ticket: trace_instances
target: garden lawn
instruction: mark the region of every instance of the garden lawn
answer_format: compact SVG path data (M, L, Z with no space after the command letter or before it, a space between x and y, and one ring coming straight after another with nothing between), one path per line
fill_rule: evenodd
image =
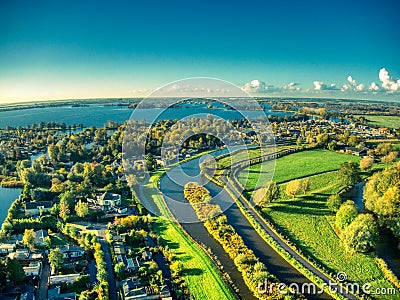
M359 162L360 158L356 156L331 151L322 149L314 149L300 152L281 157L273 161L264 162L262 168L270 172L274 172L274 163L275 165L275 171L273 177L273 181L280 183L294 179L339 169L341 164L348 161ZM256 164L242 171L239 175L239 181L245 186L246 190L252 190L256 185L259 176L267 175L269 174L259 174L261 166L261 164ZM248 179L246 182L246 174L248 170Z

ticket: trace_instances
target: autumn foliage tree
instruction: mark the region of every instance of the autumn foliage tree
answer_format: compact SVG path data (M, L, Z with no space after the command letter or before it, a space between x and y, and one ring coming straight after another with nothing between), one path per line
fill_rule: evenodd
M301 181L297 179L295 180L293 180L287 183L285 191L287 195L292 197L293 199L300 192L302 187L301 186Z
M366 184L364 193L365 207L376 215L378 219L378 223L391 229L395 236L400 237L400 162L397 163L385 169L384 171L376 173L370 177Z
M371 214L359 214L354 220L342 233L342 240L345 246L348 251L365 252L372 250L376 243L378 238L378 228L376 222Z
M261 207L265 207L266 206L272 202L278 199L280 195L280 191L279 188L275 182L270 182L265 185L265 186L260 188L255 191L253 196L253 200L256 204L257 205Z
M370 170L374 162L374 159L371 157L367 157L363 158L360 162L360 169L364 171L366 171Z

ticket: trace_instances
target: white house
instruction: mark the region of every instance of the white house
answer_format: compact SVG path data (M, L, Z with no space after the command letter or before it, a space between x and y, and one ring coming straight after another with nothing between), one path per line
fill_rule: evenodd
M84 249L78 246L72 245L66 245L59 248L60 250L63 254L64 258L77 258L82 257L85 253Z
M49 285L54 284L69 283L73 283L79 276L80 278L80 274L69 274L67 275L58 275L50 276L49 279Z
M102 210L107 211L114 209L117 206L121 205L121 195L107 192L105 192L102 194L97 196L97 203L101 208Z
M16 247L15 243L3 243L1 244L0 245L0 254L8 254L14 252Z
M41 262L39 261L34 261L29 264L29 266L23 267L24 272L27 277L32 276L39 276L41 272Z

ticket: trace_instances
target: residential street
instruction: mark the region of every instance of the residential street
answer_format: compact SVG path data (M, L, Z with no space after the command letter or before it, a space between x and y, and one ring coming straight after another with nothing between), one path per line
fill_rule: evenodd
M98 230L98 239L104 252L104 257L106 264L106 269L108 273L109 295L109 299L112 300L118 300L118 296L115 278L113 268L112 259L110 251L109 246L105 238L105 231L104 229L102 230Z
M46 257L43 261L42 271L39 283L39 286L36 293L36 299L41 300L43 300L47 299L48 284L48 280L50 275L50 266Z

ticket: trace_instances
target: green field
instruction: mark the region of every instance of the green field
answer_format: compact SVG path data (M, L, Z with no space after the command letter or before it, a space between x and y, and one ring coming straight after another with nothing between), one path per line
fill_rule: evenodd
M363 283L372 283L372 288L379 287L392 287L391 283L385 279L382 270L375 264L374 257L367 254L355 253L350 254L345 252L340 240L331 225L334 221L334 216L327 208L325 204L330 194L337 193L341 187L336 184L336 172L332 172L315 176L310 179L310 192L293 200L288 197L284 192L286 185L284 184L280 186L282 196L279 200L262 211L263 216L273 222L281 232L297 245L305 254L324 266L333 273L344 272L348 275L348 280ZM400 295L394 296L378 299L399 299Z
M276 162L270 161L263 163L263 170L271 170L268 172L273 172L275 163L275 171L273 175L273 181L280 183L288 181L293 179L338 169L342 163L349 161L359 162L360 158L356 156L343 154L327 150L319 149L304 151L282 157L276 160ZM253 190L259 177L268 176L268 174L260 174L260 164L251 166L239 174L239 181L245 186L247 190ZM246 173L248 171L248 179L246 183Z
M343 187L337 184L337 172L330 172L310 177L310 189L308 193L291 200L285 193L286 182L293 179L338 169L343 162L350 161L358 162L360 158L356 156L337 153L332 151L317 149L296 153L277 159L274 181L282 183L279 187L281 191L280 199L261 211L262 215L267 219L273 222L282 234L288 237L304 253L333 273L344 272L348 275L348 280L363 283L371 283L373 288L378 287L392 287L391 283L385 279L382 271L376 264L373 256L358 253L350 254L345 252L337 235L331 225L334 221L334 214L329 211L326 206L326 201L329 195L336 193ZM250 166L249 180L246 187L251 191L255 186L260 165ZM399 299L392 295L381 299ZM270 161L263 164L271 164ZM243 184L244 179L240 178Z
M159 217L156 223L155 230L159 236L161 236L168 246L168 248L173 250L175 255L175 259L183 264L184 270L182 275L193 299L234 299L236 298L231 290L221 277L219 272L209 257L204 253L202 249L183 233L180 227L174 222L169 220L170 216L168 218L164 217ZM169 215L169 212L165 206L164 202L157 187L158 178L162 175L161 171L151 177L148 184L145 186L143 191L147 199L152 199L153 204L157 206L159 210L165 216Z
M400 128L400 117L398 116L386 116L368 115L363 115L369 122L367 123L383 127L398 129Z

